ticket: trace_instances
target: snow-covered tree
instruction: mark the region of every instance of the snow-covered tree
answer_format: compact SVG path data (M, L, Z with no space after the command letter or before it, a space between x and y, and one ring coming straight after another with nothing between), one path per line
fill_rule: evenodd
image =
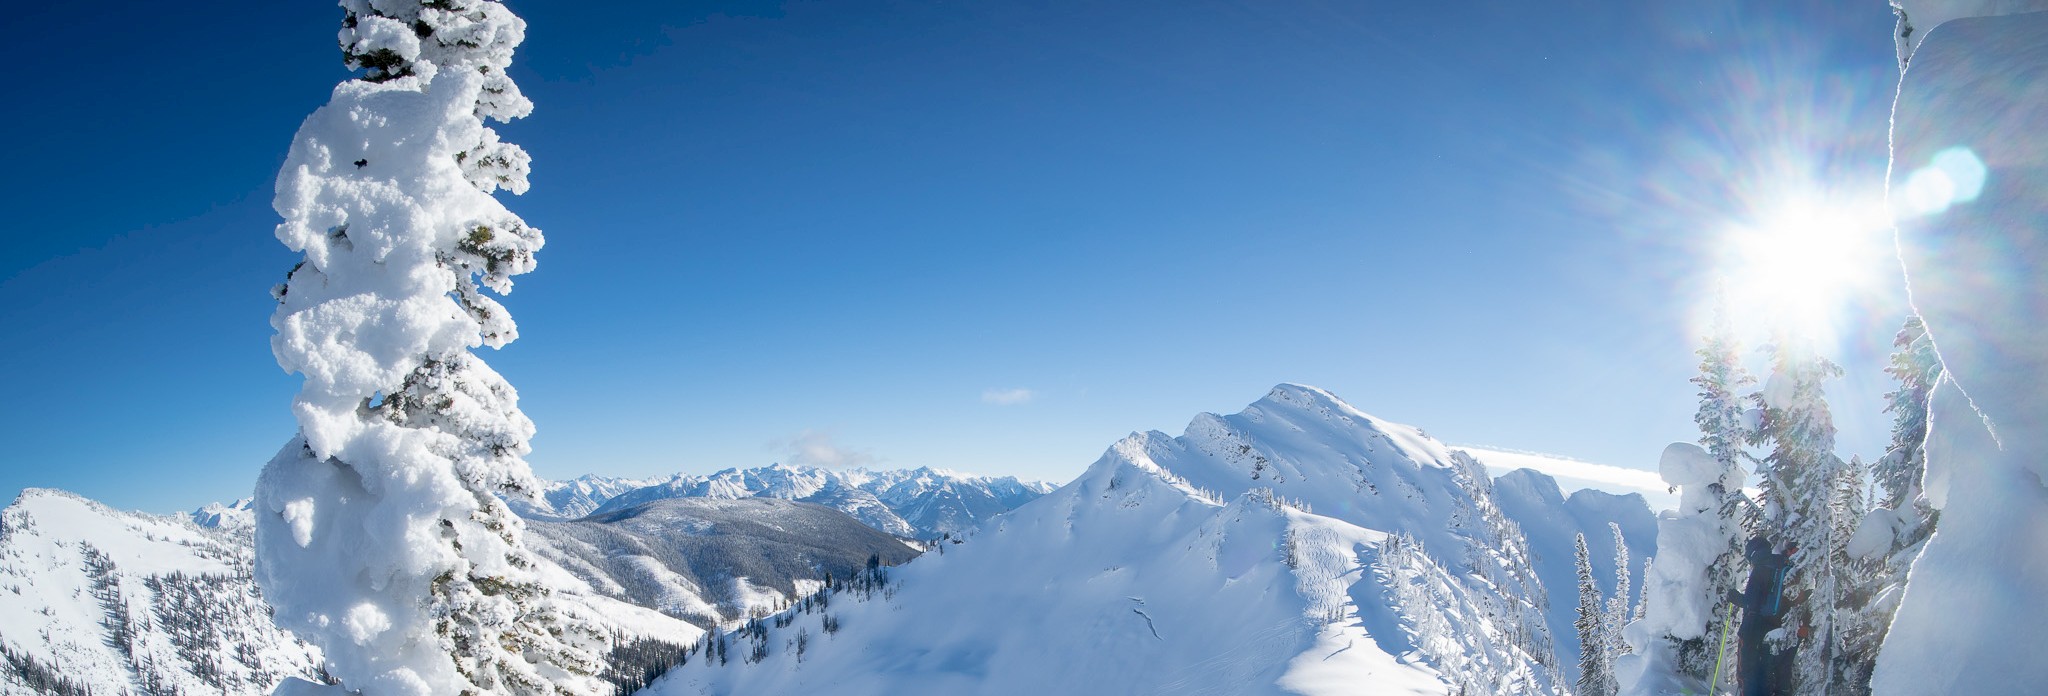
M1630 651L1621 636L1623 627L1632 620L1629 597L1630 593L1631 577L1629 550L1620 527L1618 523L1610 522L1615 556L1615 590L1607 601L1607 616L1603 624L1605 631L1603 646L1608 653L1606 659L1611 663L1616 657Z
M1581 696L1612 696L1617 691L1613 670L1608 611L1595 581L1588 548L1584 535L1579 533L1576 537L1575 556L1578 578L1578 613L1574 625L1577 630L1580 649L1579 669L1575 692Z
M348 690L374 694L588 694L600 692L595 651L605 638L551 595L521 537L523 526L498 495L531 497L539 488L524 459L533 430L509 384L469 351L478 346L502 347L518 336L506 309L485 293L509 293L514 276L531 270L544 239L490 194L526 190L528 157L484 124L525 116L532 107L505 72L525 25L500 3L488 0L345 0L340 45L348 66L359 71L301 125L276 185L277 238L304 257L275 291L273 352L281 366L306 378L293 406L300 432L266 467L257 488L257 576L280 624L324 649L328 671Z
M1867 693L1867 680L1882 640L1882 627L1873 623L1869 605L1884 579L1875 564L1857 554L1854 544L1867 510L1865 493L1868 470L1859 457L1853 457L1838 472L1831 492L1828 570L1834 575L1826 580L1834 587L1816 596L1832 595L1833 603L1815 610L1828 612L1824 639L1829 642L1827 672L1823 684L1827 695L1860 696Z
M1493 591L1487 594L1494 614L1501 617L1502 628L1511 642L1544 666L1556 665L1554 645L1544 613L1549 604L1548 594L1534 570L1533 554L1520 527L1502 511L1494 498L1492 480L1481 463L1465 451L1457 450L1451 454L1456 473L1454 479L1467 496L1469 507L1461 506L1453 512L1453 524L1470 530L1474 542L1469 548L1465 561L1468 572L1483 579Z
M1713 691L1728 684L1708 684L1716 664L1733 664L1735 648L1718 640L1739 618L1727 609L1729 595L1740 592L1749 572L1743 549L1762 516L1760 508L1744 493L1746 446L1754 437L1740 391L1754 381L1743 368L1725 300L1718 301L1713 324L1697 352L1700 372L1691 379L1700 402L1693 418L1700 431L1699 444L1675 443L1666 448L1658 463L1662 478L1680 498L1677 509L1658 521L1659 563L1646 566L1641 576L1642 596L1634 621L1622 631L1627 654L1615 654L1616 681L1628 694Z
M1841 369L1821 356L1781 341L1775 349L1774 371L1763 392L1753 396L1761 414L1753 442L1771 449L1761 463L1759 487L1763 497L1763 525L1774 537L1791 547L1785 590L1787 608L1784 633L1776 646L1795 650L1794 685L1802 693L1824 694L1832 683L1839 636L1834 629L1845 594L1844 577L1848 538L1846 520L1862 511L1850 509L1842 488L1860 489L1860 474L1833 452L1835 431L1824 393L1824 381L1841 375Z
M1634 605L1629 621L1639 621L1643 619L1648 601L1650 583L1647 581L1654 569L1655 557L1647 557L1644 561L1642 575L1644 581L1641 585L1640 593Z
M1869 693L1871 675L1906 582L1908 572L1935 527L1936 511L1922 494L1929 397L1942 370L1920 318L1911 316L1895 337L1891 361L1886 370L1898 384L1887 396L1886 410L1894 417L1891 441L1884 456L1871 469L1877 492L1853 535L1845 559L1853 582L1838 630L1841 635L1837 673L1838 692L1854 696Z
M1926 466L1925 445L1928 427L1928 403L1932 391L1941 374L1941 365L1921 318L1910 316L1894 339L1894 351L1886 371L1897 382L1897 388L1886 394L1886 411L1894 417L1890 442L1885 455L1873 465L1872 473L1882 495L1871 503L1875 506L1898 512L1902 521L1893 552L1919 545L1932 533L1937 513L1922 495L1922 480Z
M1727 316L1725 297L1718 303L1713 326L1699 351L1699 374L1689 381L1698 388L1699 405L1693 418L1701 433L1699 442L1716 465L1715 479L1705 485L1713 506L1711 535L1717 549L1702 578L1701 593L1716 600L1741 590L1749 569L1742 550L1753 530L1758 514L1756 504L1742 492L1747 473L1741 463L1746 456L1745 444L1752 438L1745 424L1745 411L1739 391L1754 381L1741 365L1739 344ZM1723 634L1722 623L1736 619L1725 612L1708 612L1702 617L1707 621L1695 637L1682 640L1678 652L1679 667L1685 674L1698 678L1708 678L1715 662L1733 660L1732 650L1720 650L1711 637Z

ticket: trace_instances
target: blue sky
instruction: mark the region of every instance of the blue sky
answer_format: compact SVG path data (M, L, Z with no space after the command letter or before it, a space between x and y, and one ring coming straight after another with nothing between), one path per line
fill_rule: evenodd
M1896 75L1884 3L1297 2L615 3L511 2L531 26L513 70L537 111L500 131L534 155L533 190L508 204L549 236L539 266L507 300L523 338L485 357L518 387L540 430L531 461L542 476L647 475L789 461L943 467L1065 481L1130 430L1178 431L1196 411L1234 412L1281 380L1317 384L1380 416L1421 426L1444 441L1548 452L1617 466L1652 467L1665 442L1692 438L1691 349L1729 226L1763 217L1769 197L1807 186L1868 194L1883 183L1885 116ZM260 466L294 431L287 406L298 382L270 358L267 290L296 259L271 236L270 186L296 126L345 75L333 42L340 11L320 3L192 2L169 24L160 5L114 3L84 16L50 4L11 10L30 31L0 49L18 77L0 120L13 137L4 169L8 242L0 258L0 367L13 394L0 407L0 487L63 487L125 507L171 510L246 495ZM1851 373L1833 388L1845 453L1876 454L1884 439L1881 362L1905 304L1882 279L1841 305L1830 349Z

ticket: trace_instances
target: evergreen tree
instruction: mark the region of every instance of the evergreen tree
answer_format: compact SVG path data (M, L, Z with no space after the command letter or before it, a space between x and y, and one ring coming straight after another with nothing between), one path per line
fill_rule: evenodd
M524 117L532 108L506 72L525 23L493 0L341 0L345 13L339 38L346 65L361 72L301 125L277 182L278 239L304 256L275 290L273 350L281 366L306 378L293 407L300 433L265 468L257 490L257 577L281 624L323 649L328 671L349 690L383 694L589 694L602 692L597 654L606 637L565 610L537 574L538 562L522 543L523 526L498 495L533 497L540 487L524 460L534 425L518 410L515 390L470 350L478 346L501 347L517 338L516 324L492 295L510 293L513 276L530 271L544 239L490 194L526 190L528 157L484 123Z
M1828 568L1834 574L1828 581L1835 586L1820 595L1832 595L1833 603L1823 608L1831 615L1826 623L1829 656L1828 673L1824 681L1828 696L1858 696L1867 692L1867 678L1875 663L1876 649L1882 640L1881 633L1873 631L1868 619L1868 604L1882 581L1875 561L1850 555L1849 544L1856 536L1867 512L1864 493L1868 470L1859 457L1853 457L1839 472L1832 491Z
M1831 686L1838 639L1834 628L1845 593L1842 585L1848 537L1844 532L1843 516L1852 514L1841 492L1844 481L1856 474L1834 451L1835 431L1823 390L1825 380L1840 376L1842 370L1824 358L1782 342L1775 350L1774 373L1764 392L1753 397L1763 415L1753 441L1772 449L1760 468L1764 526L1791 547L1785 586L1787 638L1781 648L1795 649L1794 686L1801 693L1825 694Z
M1936 511L1921 494L1928 403L1933 386L1941 376L1941 367L1919 316L1909 317L1894 339L1894 352L1887 370L1898 386L1887 394L1886 411L1894 417L1891 440L1885 455L1872 466L1872 477L1878 492L1870 501L1875 510L1865 517L1857 532L1874 535L1889 531L1881 557L1848 558L1849 571L1856 582L1847 598L1839 631L1842 637L1836 677L1837 693L1858 696L1869 693L1871 675L1911 567L1935 526Z
M1738 392L1754 381L1740 363L1740 349L1728 317L1724 296L1717 303L1714 324L1699 351L1699 374L1690 380L1698 389L1699 405L1693 418L1701 434L1699 443L1713 459L1721 472L1718 480L1706 486L1716 500L1714 541L1720 550L1707 566L1702 591L1715 607L1731 592L1740 592L1748 574L1748 564L1742 550L1754 532L1758 508L1742 491L1747 473L1740 462L1746 458L1745 445L1753 437L1744 424L1744 407ZM1706 637L1679 641L1678 656L1680 671L1697 678L1708 678L1715 662L1731 662L1734 658L1732 645L1721 655L1718 643ZM1736 620L1725 612L1711 611L1700 635L1711 637L1723 634L1723 623Z
M1603 643L1607 654L1606 659L1610 665L1621 655L1629 651L1622 638L1622 629L1632 620L1629 600L1631 576L1629 551L1620 527L1617 523L1610 522L1615 556L1615 590L1607 602L1607 616L1604 622L1606 635Z
M1632 611L1631 621L1641 621L1644 617L1650 592L1650 585L1649 580L1652 576L1655 558L1649 557L1644 560L1644 569L1641 575L1644 580L1640 587L1639 594Z
M1893 549L1895 553L1923 542L1932 533L1937 512L1922 496L1922 480L1925 469L1925 443L1928 427L1928 404L1934 386L1941 376L1941 365L1919 316L1911 316L1895 336L1893 353L1886 371L1897 382L1897 388L1886 394L1886 411L1894 416L1891 440L1884 457L1874 464L1872 473L1882 495L1873 505L1901 513L1903 523Z
M1595 583L1589 552L1584 535L1579 533L1576 537L1576 561L1579 600L1578 613L1575 623L1580 647L1580 657L1576 693L1582 696L1612 696L1617 690L1608 642L1607 614L1600 592Z

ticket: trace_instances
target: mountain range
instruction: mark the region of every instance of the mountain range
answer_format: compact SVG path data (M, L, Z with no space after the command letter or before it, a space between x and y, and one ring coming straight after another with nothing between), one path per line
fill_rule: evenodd
M1284 384L1237 415L1198 415L1181 436L1139 432L1115 444L1075 481L1061 487L924 469L888 473L773 466L650 482L590 476L550 485L544 503L528 507L526 540L545 562L542 573L576 612L606 625L618 641L613 667L631 666L634 686L666 671L645 693L1304 693L1444 693L1565 694L1576 655L1570 598L1575 538L1593 540L1597 582L1604 593L1616 587L1611 529L1620 529L1636 576L1655 550L1654 521L1641 496L1582 491L1565 496L1549 476L1525 469L1490 479L1479 461L1408 426L1375 419L1318 388ZM0 693L266 693L280 678L319 678L319 652L276 629L250 575L253 510L246 500L168 516L122 512L61 491L30 489L0 514L0 590L18 598L0 603ZM739 660L694 660L669 669L679 646L748 642ZM825 587L863 589L826 603Z
M1572 586L1548 588L1580 532L1606 540L1613 522L1641 558L1655 554L1649 511L1640 496L1562 495L1542 473L1519 472L1494 482L1475 458L1437 442L1415 428L1373 418L1319 388L1287 384L1234 415L1199 414L1181 436L1139 432L1115 444L1076 480L977 529L969 543L899 568L884 600L834 601L830 612L804 612L743 633L755 647L741 660L696 660L675 669L649 689L656 694L803 693L1138 693L1261 694L1416 693L1567 694L1572 626L1551 595L1570 598ZM1616 582L1611 564L1595 570L1609 588Z
M730 468L706 475L678 474L662 480L640 480L587 475L569 481L549 482L542 496L544 505L516 502L513 509L531 519L562 520L626 508L655 500L679 498L733 499L763 497L818 504L837 509L880 531L904 538L929 540L964 533L988 519L1051 492L1055 485L1010 477L977 476L926 467L905 470L829 469L778 464L745 469Z

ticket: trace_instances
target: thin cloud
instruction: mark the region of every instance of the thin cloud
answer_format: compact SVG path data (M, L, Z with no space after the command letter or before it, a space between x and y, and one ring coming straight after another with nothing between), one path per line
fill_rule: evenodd
M1526 468L1541 472L1560 480L1561 487L1567 491L1587 487L1614 493L1642 493L1654 509L1675 507L1677 501L1659 475L1652 471L1592 463L1554 455L1479 447L1457 446L1471 454L1496 475L1517 469Z
M794 466L806 466L824 468L847 468L872 467L884 461L869 451L852 449L838 445L829 432L806 429L787 439L769 443L769 449L781 452L784 463Z
M1036 395L1033 390L1025 388L1014 388L1012 389L989 389L984 391L981 398L983 403L1001 406L1024 404L1032 400Z

